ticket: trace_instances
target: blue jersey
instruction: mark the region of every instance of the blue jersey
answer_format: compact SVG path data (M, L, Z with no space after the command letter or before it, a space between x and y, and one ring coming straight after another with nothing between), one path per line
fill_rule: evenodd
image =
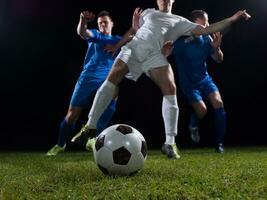
M94 29L90 30L93 34L94 35L87 40L88 46L88 47L84 61L83 66L83 70L81 74L82 77L86 75L86 78L90 78L98 80L105 80L110 70L116 56L112 56L111 53L107 53L103 48L108 44L116 44L121 38L120 36L116 36L101 34L98 30Z
M87 40L88 47L84 61L83 67L83 71L82 71L78 80L76 83L72 96L70 104L73 106L82 107L88 107L90 103L90 99L92 94L99 88L106 78L111 68L114 61L115 56L113 57L110 52L109 54L103 49L105 45L110 44L116 44L121 38L120 36L104 35L95 29L91 30L94 35Z
M206 36L201 36L193 38L194 37L182 37L175 41L174 46L173 54L175 58L178 69L179 79L181 88L185 91L195 88L203 82L207 80L211 79L207 71L207 67L206 60L208 56L214 53L213 47L211 45L211 40L210 36L204 35Z

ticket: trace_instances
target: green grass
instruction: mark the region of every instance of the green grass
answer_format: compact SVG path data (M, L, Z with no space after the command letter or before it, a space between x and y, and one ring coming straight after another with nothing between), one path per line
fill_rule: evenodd
M109 199L107 200L118 199L128 200L135 199L162 199L166 200L183 199L227 199L231 200L240 199L267 199L267 147L253 147L248 148L226 148L226 153L222 155L215 153L213 149L206 148L202 149L191 149L182 151L182 158L179 160L169 160L158 151L149 151L147 160L143 169L135 175L130 177L112 177L104 175L97 167L93 160L92 154L87 152L67 152L55 157L46 157L43 152L18 152L0 153L0 200L19 199L31 200L50 199Z

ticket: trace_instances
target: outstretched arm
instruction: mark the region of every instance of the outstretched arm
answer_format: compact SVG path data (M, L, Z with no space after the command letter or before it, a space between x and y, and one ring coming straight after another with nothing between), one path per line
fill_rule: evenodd
M87 23L93 21L93 20L95 17L95 16L92 12L86 11L84 11L80 13L80 18L77 28L77 34L81 36L81 38L85 39L85 40L91 37L92 37L92 33L91 31L87 29Z
M212 24L211 25L206 27L200 26L200 25L196 27L196 28L192 30L192 34L197 36L200 35L204 35L211 34L216 32L220 32L227 28L233 23L243 18L243 19L247 20L252 17L245 11L247 10L242 10L244 11L239 11L232 16L216 23Z
M142 9L138 8L136 8L133 14L132 21L132 27L125 33L120 41L114 45L106 45L104 49L108 52L113 54L114 55L116 51L120 48L125 44L130 41L131 41L134 35L139 28L139 19L143 11Z

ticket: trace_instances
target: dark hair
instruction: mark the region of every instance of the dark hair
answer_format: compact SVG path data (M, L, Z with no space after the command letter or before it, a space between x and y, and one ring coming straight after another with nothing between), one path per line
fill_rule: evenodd
M104 10L103 10L99 12L97 16L97 18L107 16L112 20L112 16L111 15L108 11Z
M207 13L205 11L201 10L193 10L190 14L190 20L193 22L195 22L197 18L202 19L203 19L205 14L207 15Z

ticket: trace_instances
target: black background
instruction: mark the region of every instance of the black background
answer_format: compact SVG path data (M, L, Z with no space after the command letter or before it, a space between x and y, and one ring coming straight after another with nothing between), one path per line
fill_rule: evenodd
M121 35L130 27L133 9L138 6L145 8L156 6L155 0L131 0L127 1L105 0L46 1L26 0L0 0L0 65L1 133L0 150L46 150L56 143L59 124L66 113L74 85L82 69L82 65L87 46L85 42L75 33L80 11L89 10L96 13L104 9L112 13L115 26L112 33ZM225 140L226 145L267 145L266 121L267 105L266 95L267 77L267 38L267 26L266 22L267 14L267 2L263 0L234 0L214 1L176 0L173 6L173 13L186 17L192 9L202 9L208 12L211 23L230 16L239 9L246 9L253 16L249 22L241 22L232 27L231 31L223 37L222 49L225 55L225 61L219 65L208 59L209 71L219 88L223 98L227 114L227 134ZM150 148L159 148L164 141L165 136L161 114L161 105L162 97L160 91L145 75L136 83L126 80L121 83L117 111L111 123L125 123L134 126L144 135ZM190 109L180 91L178 85L178 100L180 109L179 132L176 142L183 147L190 146L189 134L187 129ZM206 118L200 124L202 145L213 145L213 114L208 103L209 112ZM90 23L90 27L96 27L96 23ZM83 114L82 121L86 120L86 113ZM173 62L172 57L169 62Z

